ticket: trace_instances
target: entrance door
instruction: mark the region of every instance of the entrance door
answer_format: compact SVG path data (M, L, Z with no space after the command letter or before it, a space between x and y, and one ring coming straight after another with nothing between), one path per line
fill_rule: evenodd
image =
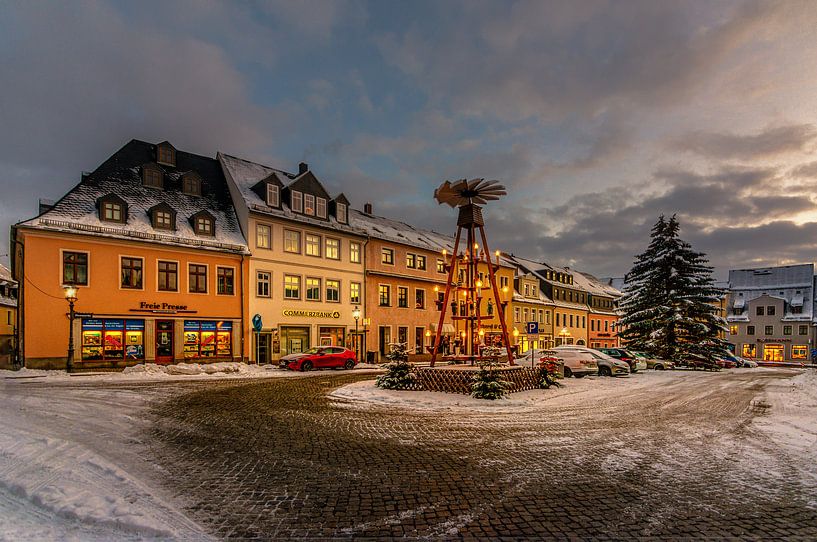
M784 348L782 344L765 344L763 350L764 361L782 362L784 355Z
M174 360L174 322L172 321L156 321L156 352L155 359L156 363L172 363Z
M258 363L269 363L271 360L271 341L272 333L261 333L257 334L258 342Z
M424 327L415 327L415 354L424 354L424 340L425 342L424 333Z

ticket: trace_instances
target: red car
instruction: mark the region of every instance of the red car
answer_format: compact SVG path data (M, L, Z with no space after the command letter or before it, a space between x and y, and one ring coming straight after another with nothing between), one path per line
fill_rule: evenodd
M335 346L325 346L321 347L314 347L300 353L289 354L280 358L279 367L299 371L309 371L313 369L332 368L336 368L341 367L347 369L353 369L357 363L356 355L353 351L343 347Z

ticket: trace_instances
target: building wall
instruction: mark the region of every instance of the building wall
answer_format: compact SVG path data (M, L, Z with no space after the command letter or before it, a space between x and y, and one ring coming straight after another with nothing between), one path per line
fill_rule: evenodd
M26 281L21 281L21 302L23 306L21 329L21 346L27 367L61 368L65 366L69 331L67 318L68 308L62 287L62 251L88 252L88 286L79 286L75 312L93 314L92 319L131 319L144 321L143 344L145 361L152 361L155 357L156 346L155 327L157 321L172 321L174 336L174 360L184 361L184 320L207 320L231 323L231 354L228 359L242 359L241 328L241 255L113 239L23 229L18 230L25 247L24 270ZM122 255L143 258L143 288L138 290L123 289L120 284L120 259ZM78 316L74 321L75 367L127 366L138 362L124 360L120 362L82 361L82 340L83 318ZM178 261L178 292L158 291L157 260ZM188 267L190 263L207 265L207 293L188 293ZM234 270L234 295L217 295L216 290L216 269L220 265ZM180 310L169 306L186 308Z
M588 331L589 325L588 318L589 312L585 309L566 307L556 304L554 311L554 337L556 344L563 344L588 345Z
M806 361L810 356L810 352L813 347L812 334L812 327L809 321L785 319L785 300L767 295L763 295L748 302L744 320L729 322L730 331L727 340L734 348L737 355L757 359L771 361ZM769 316L769 307L774 307L774 315ZM758 307L763 307L763 315L758 315ZM771 333L766 333L769 326ZM800 333L802 326L805 333ZM785 326L791 326L790 330Z
M590 347L598 348L615 347L620 345L619 340L615 330L615 325L619 319L616 315L612 315L590 312L588 315L588 343Z
M247 315L246 331L251 347L250 357L254 360L260 357L261 362L273 361L289 353L328 343L354 348L353 334L355 327L353 311L357 305L362 314L357 326L361 330L366 311L364 285L365 239L328 228L320 228L254 213L250 216L248 228L248 244L253 252L248 264ZM284 251L285 230L300 232L300 254ZM300 277L300 299L285 299L285 280L287 276ZM320 283L320 300L307 300L306 279L318 279ZM320 240L320 256L306 255L306 235L318 236ZM266 249L259 246L258 225L269 226L271 233L271 247ZM258 272L270 274L269 297L258 294ZM337 302L327 300L327 280L340 282L340 296ZM326 238L339 240L339 260L326 257ZM263 325L260 337L253 332L251 318L257 314L261 316ZM360 246L360 263L351 262L351 242ZM360 285L360 299L353 303L351 296L352 283Z
M0 369L7 369L11 367L13 359L12 359L14 348L14 334L16 318L16 308L0 305Z
M519 353L523 353L532 348L548 348L554 346L553 323L553 307L529 301L514 299L510 305L507 318L509 333L516 329L518 333L516 339L510 338L518 347ZM539 336L528 336L526 329L526 324L529 320L538 322ZM525 316L526 308L528 312L527 320Z

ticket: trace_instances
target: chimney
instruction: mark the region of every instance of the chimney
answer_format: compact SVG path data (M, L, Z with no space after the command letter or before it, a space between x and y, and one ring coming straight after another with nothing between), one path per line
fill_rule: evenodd
M305 162L300 162L299 165L299 175L303 174L309 170L309 165Z
M373 213L372 203L368 202L364 204L364 213L368 215L372 215Z
M38 204L39 202L39 216L49 211L54 207L55 203L53 200L46 199L40 198Z

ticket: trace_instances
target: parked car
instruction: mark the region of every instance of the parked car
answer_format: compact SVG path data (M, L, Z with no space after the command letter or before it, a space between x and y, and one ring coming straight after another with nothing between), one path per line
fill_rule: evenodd
M749 361L741 357L737 356L730 352L722 355L721 358L728 361L735 363L736 367L744 367L748 368L753 366L749 364ZM755 362L754 366L756 367L757 365Z
M566 376L570 376L565 372L564 359L559 354L552 350L540 349L530 349L519 357L514 358L516 364L523 366L530 366L533 364L539 367L543 367L549 364L554 364L553 368L559 375Z
M598 374L601 376L616 376L629 374L630 370L627 363L611 357L597 350L581 346L567 345L562 345L554 348L553 350L559 353L560 356L564 357L566 352L572 352L580 354L590 355L595 361L598 368Z
M336 368L353 369L358 362L355 353L351 350L343 347L335 346L327 346L323 347L314 347L300 353L289 354L281 358L279 364L279 368L301 371L309 371L313 369L332 368Z
M614 358L626 362L629 366L630 372L635 373L641 370L646 370L648 367L646 361L638 357L632 352L623 348L598 348L597 350Z
M563 373L565 378L572 376L579 378L589 375L598 373L598 368L595 357L582 352L531 349L516 360L520 364L530 363L533 358L538 364L544 357L554 359L563 364Z
M675 368L675 363L671 361L650 357L643 353L635 351L631 351L637 358L642 360L646 363L647 369L662 370L670 370Z
M743 366L747 368L754 368L758 367L758 363L755 360L747 358L740 358L742 359L744 364Z
M716 365L722 369L734 368L738 367L737 363L734 361L725 357L715 358Z

